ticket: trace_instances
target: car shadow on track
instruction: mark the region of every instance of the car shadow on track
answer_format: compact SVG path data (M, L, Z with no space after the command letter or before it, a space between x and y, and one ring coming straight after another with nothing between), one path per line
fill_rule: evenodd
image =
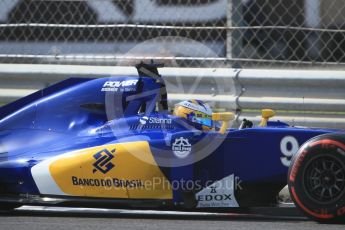
M294 209L286 209L276 208L270 209L266 208L249 210L246 213L245 211L228 213L200 212L187 212L165 211L143 210L108 209L73 208L51 207L44 207L24 206L13 211L7 212L0 212L0 217L11 216L21 216L44 217L63 217L86 218L115 218L138 219L156 219L179 220L193 220L202 221L206 220L208 221L212 220L223 221L236 221L240 220L253 221L287 221L292 222L307 221L308 219Z

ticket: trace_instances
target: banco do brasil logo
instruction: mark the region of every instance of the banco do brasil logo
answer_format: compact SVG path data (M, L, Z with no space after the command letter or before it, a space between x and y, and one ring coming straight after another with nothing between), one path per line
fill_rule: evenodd
M111 150L111 152L106 149L103 149L92 156L96 159L96 162L93 164L94 168L93 173L95 173L98 171L103 173L104 174L105 174L111 170L115 166L111 161L114 157L115 149Z

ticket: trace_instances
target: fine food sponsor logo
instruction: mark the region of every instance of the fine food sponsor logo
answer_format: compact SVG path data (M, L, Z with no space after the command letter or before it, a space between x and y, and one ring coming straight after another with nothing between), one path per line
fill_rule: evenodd
M173 144L172 145L172 150L175 156L176 156L179 158L184 158L188 156L191 152L192 148L192 146L187 138L181 137L180 138L176 138Z

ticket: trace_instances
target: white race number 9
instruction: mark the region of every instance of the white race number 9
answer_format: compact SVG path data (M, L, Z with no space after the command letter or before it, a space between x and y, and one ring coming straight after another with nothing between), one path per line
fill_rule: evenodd
M291 157L297 152L299 148L299 144L296 138L292 136L287 136L283 138L280 143L280 148L281 152L283 155L283 157L281 157L281 161L284 166L289 167L291 162Z

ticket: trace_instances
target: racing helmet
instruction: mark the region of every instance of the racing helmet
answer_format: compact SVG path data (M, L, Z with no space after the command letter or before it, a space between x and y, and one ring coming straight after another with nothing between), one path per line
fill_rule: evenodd
M210 131L213 127L212 114L212 110L209 106L209 105L199 100L189 100L187 101L183 101L175 105L173 113L173 115L187 119L192 125L201 130Z

